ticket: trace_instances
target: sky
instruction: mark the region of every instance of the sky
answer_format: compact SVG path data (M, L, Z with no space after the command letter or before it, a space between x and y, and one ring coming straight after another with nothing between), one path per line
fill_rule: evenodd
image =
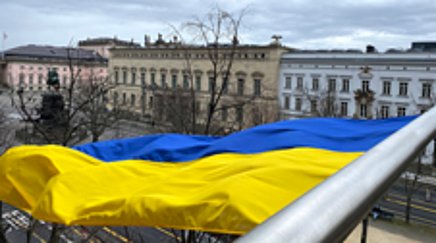
M22 45L32 44L61 46L76 45L79 40L101 37L114 37L143 43L144 34L150 35L154 40L159 32L166 36L170 36L172 32L171 26L178 26L194 19L203 17L214 8L218 7L237 16L244 10L239 40L243 44L270 44L272 35L282 35L282 43L290 47L301 49L364 49L366 45L371 44L381 51L391 48L408 49L412 41L436 41L436 0L430 0L236 0L220 0L214 1L196 0L171 1L167 0L11 0L0 0L0 32L2 32L2 48L6 49Z

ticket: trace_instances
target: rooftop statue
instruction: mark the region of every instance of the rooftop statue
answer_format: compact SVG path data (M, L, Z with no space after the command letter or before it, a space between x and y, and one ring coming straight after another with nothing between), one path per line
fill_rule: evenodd
M60 87L59 76L56 70L53 69L48 72L46 84L50 87L54 87L54 90L49 88L49 92L47 92L42 95L42 99L41 108L39 112L41 119L47 122L51 122L60 123L63 118L62 116L62 112L64 108L64 100L62 96L59 91Z

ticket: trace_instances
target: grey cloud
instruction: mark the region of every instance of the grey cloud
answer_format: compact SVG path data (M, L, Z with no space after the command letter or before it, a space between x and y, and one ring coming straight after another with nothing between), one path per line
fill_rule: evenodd
M92 1L54 0L42 1L22 0L0 2L0 8L4 12L0 16L0 31L7 31L10 37L6 43L8 47L26 43L66 44L73 36L76 40L80 38L116 35L120 38L142 40L144 33L154 35L158 32L169 32L168 23L176 25L189 20L196 16L202 16L215 5L235 13L248 6L242 29L241 40L246 43L268 43L272 34L281 34L286 44L301 48L342 48L347 45L351 48L361 47L366 43L372 43L382 49L401 46L407 49L409 42L425 38L436 39L436 31L434 27L436 23L436 1L430 0L339 0L333 1L305 0L271 0L267 1L255 0L241 0L237 2L222 0L211 2L196 0L177 1L163 0L124 0L96 0Z

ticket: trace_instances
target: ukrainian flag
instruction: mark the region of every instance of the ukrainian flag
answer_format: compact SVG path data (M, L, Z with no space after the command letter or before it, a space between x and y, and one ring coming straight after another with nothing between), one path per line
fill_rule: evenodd
M154 226L235 234L245 233L342 168L381 141L410 122L415 116L380 120L354 120L323 118L293 120L263 125L223 137L197 136L174 134L153 135L94 143L68 148L54 145L38 146L25 145L13 148L0 157L0 200L26 211L39 219L69 225L101 225Z

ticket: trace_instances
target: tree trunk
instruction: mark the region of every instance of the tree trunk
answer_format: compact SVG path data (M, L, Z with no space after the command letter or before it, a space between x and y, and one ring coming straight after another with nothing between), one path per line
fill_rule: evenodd
M5 233L3 227L3 217L2 219L3 211L3 203L4 202L0 201L0 243L7 243L6 236L5 238Z
M57 243L59 240L60 232L60 228L58 224L54 223L52 225L52 229L50 237L48 243Z
M27 241L27 243L30 243L32 238L33 233L35 228L36 221L31 217L29 217L29 223L28 227L26 231Z
M126 226L124 226L125 235L127 239L130 239L130 235L129 228Z
M411 208L412 194L410 193L408 193L406 203L405 218L405 222L408 224L410 224L410 212Z
M436 167L436 137L433 141L433 166Z

